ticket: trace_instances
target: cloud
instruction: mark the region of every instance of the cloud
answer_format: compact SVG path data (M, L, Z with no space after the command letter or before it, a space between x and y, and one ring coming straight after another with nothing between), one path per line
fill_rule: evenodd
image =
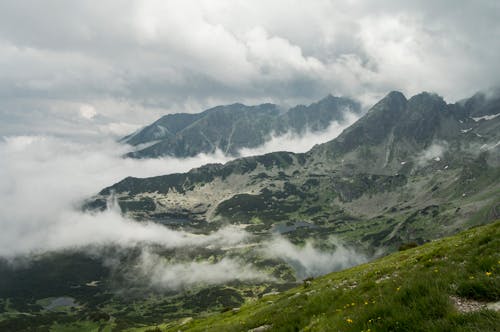
M97 114L97 112L95 108L91 105L82 105L79 110L80 112L80 116L88 120L90 120L94 118Z
M293 267L299 280L308 277L322 275L334 271L340 270L366 262L368 260L366 256L360 254L354 250L346 247L340 242L332 238L330 242L335 245L335 249L331 251L324 251L316 248L313 242L307 241L304 246L297 246L282 237L278 237L269 242L261 252L266 256L282 259Z
M346 111L345 116L345 120L341 123L334 121L324 131L316 132L307 131L301 135L291 132L280 135L272 135L271 139L260 146L255 148L244 148L238 151L240 156L248 156L259 155L275 151L289 151L297 153L302 153L308 151L315 145L329 141L335 138L346 128L355 122L360 117L357 115Z
M228 160L221 155L200 155L194 158L180 159L167 158L148 160L121 159L121 155L126 152L126 148L110 140L94 144L82 143L51 137L29 136L5 137L0 143L0 198L2 205L0 212L0 221L3 229L0 235L0 255L28 254L32 252L78 247L93 244L103 244L108 243L122 245L129 243L133 245L143 240L168 245L185 245L195 242L204 243L205 240L186 234L173 231L155 224L140 224L122 217L118 211L111 210L93 215L82 214L79 209L81 202L103 188L128 176L144 177L176 172L184 172L207 163L222 162ZM237 234L223 237L241 239ZM213 234L207 241L214 238L223 241Z
M422 167L428 164L432 160L436 161L440 161L443 155L448 149L448 143L444 141L442 142L436 142L420 153L416 156L416 160L418 165Z
M329 93L356 97L369 105L392 89L401 90L409 96L423 90L434 91L452 101L470 95L477 90L498 85L500 25L498 19L499 4L493 1L422 1L411 3L386 0L374 4L350 0L338 1L323 0L311 2L277 0L252 2L227 0L217 1L169 1L108 0L97 6L92 1L80 1L76 4L50 0L40 4L24 1L0 3L0 52L3 64L0 70L0 130L11 134L28 133L45 128L37 134L67 134L81 131L88 136L101 134L95 128L112 123L143 125L166 113L202 110L212 106L238 101L250 104L265 102L292 105L314 101ZM72 125L77 119L85 121L76 110L83 105L92 105L99 115L92 117L94 124Z
M190 288L196 285L211 285L227 283L234 280L245 281L269 281L274 279L250 265L233 258L229 258L225 257L216 262L200 261L196 261L177 263L172 263L166 258L146 250L145 249L142 253L134 270L139 271L140 275L139 279L148 280L151 285L163 289L176 290Z

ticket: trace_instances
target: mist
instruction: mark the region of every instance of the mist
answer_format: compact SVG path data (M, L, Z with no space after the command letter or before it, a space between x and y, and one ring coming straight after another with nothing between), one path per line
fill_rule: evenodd
M366 262L368 258L352 249L347 247L335 238L331 238L329 242L335 246L334 250L319 250L312 241L307 241L304 246L296 246L286 239L282 237L277 237L264 246L263 253L269 257L274 258L281 258L295 269L297 279L303 279L309 277L314 277L326 274L330 272L344 269Z
M174 290L178 290L196 286L203 286L221 284L235 280L244 281L269 281L274 279L261 271L260 271L253 266L235 258L229 258L225 257L216 262L202 261L178 262L173 263L166 258L152 252L148 250L144 250L141 255L134 270L139 272L139 278L143 280L147 280L151 286L161 289Z
M178 243L187 236L155 224L144 223L140 224L124 217L115 209L96 214L83 214L80 209L82 201L96 193L102 188L118 181L127 176L145 177L177 172L184 172L207 163L225 162L229 159L220 154L198 156L181 160L172 158L138 160L121 158L127 148L110 140L99 143L79 143L52 137L30 136L6 137L0 144L0 198L2 202L0 217L2 228L0 235L0 256L9 256L84 246L94 243L98 244L107 243L125 244L143 241L162 241L162 243Z
M244 148L239 151L240 156L248 156L259 155L274 151L288 151L298 153L308 152L314 145L326 142L336 138L344 130L359 119L359 115L346 111L344 115L345 120L341 122L333 121L325 130L313 132L309 130L302 134L299 134L291 132L281 135L273 134L269 140L259 147L253 148Z
M426 166L429 162L433 160L435 161L439 161L448 148L448 144L445 140L441 142L435 142L416 156L416 160L417 164L421 167Z

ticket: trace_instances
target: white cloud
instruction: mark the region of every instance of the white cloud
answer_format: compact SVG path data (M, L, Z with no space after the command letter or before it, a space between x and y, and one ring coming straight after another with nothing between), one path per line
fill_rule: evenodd
M311 241L307 241L304 246L295 246L287 240L281 237L277 237L265 246L262 253L270 257L280 258L284 260L294 268L298 279L302 279L308 277L322 275L334 271L340 270L366 262L368 257L361 255L352 249L346 247L336 240L332 238L331 243L335 245L335 250L329 251L318 250Z
M165 289L171 289L176 290L193 286L194 285L205 285L222 284L233 280L248 281L268 281L273 279L254 267L232 258L223 258L217 262L201 261L195 261L179 263L171 263L168 259L146 250L142 253L136 268L142 274L141 278L148 280L153 286Z
M314 145L326 142L332 140L342 133L343 130L355 122L358 118L358 116L349 112L345 112L345 120L341 123L334 121L324 131L314 132L308 131L300 135L291 132L281 135L272 135L271 139L260 146L255 148L244 148L239 151L240 156L248 156L259 155L275 151L288 151L298 153L308 152Z
M125 219L116 211L108 211L92 215L80 213L79 206L83 200L98 192L102 188L129 176L145 177L175 172L183 172L210 162L223 162L228 160L220 155L200 155L194 158L182 159L169 158L149 160L122 159L121 155L127 151L124 147L111 141L93 144L84 144L51 137L26 136L22 137L7 137L0 144L0 198L2 205L0 212L0 221L3 229L0 235L0 255L25 254L32 252L78 247L94 244L123 244L134 245L142 241L148 241L166 245L173 245L197 242L204 243L203 239L195 239L190 235L173 231L155 224L141 224ZM231 233L231 236L240 241L241 237ZM216 234L206 238L212 240Z
M440 161L443 155L448 149L448 143L444 141L442 142L435 142L426 149L417 155L416 158L417 164L420 166L424 166L428 164L430 162L434 160L435 161Z
M97 114L97 112L95 108L91 105L82 105L79 110L80 114L80 116L88 120L90 120L94 118Z

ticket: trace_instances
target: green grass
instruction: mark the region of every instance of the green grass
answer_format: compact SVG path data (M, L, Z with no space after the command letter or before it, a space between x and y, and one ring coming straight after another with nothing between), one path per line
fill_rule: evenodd
M499 331L500 313L485 309L470 313L459 312L453 304L449 296L457 296L463 299L491 302L500 301L500 221L489 225L470 229L455 236L434 241L419 247L399 252L363 265L315 279L309 287L302 286L274 296L269 296L241 307L238 312L231 311L189 321L178 321L157 325L160 331L245 331L263 325L272 325L272 331ZM135 330L140 331L157 328L153 326Z

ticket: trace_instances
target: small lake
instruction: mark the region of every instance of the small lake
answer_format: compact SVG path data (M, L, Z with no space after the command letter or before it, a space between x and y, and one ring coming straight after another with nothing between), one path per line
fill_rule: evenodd
M47 310L53 310L62 307L75 307L78 305L73 298L69 297L58 297L60 298L56 298L44 308Z

